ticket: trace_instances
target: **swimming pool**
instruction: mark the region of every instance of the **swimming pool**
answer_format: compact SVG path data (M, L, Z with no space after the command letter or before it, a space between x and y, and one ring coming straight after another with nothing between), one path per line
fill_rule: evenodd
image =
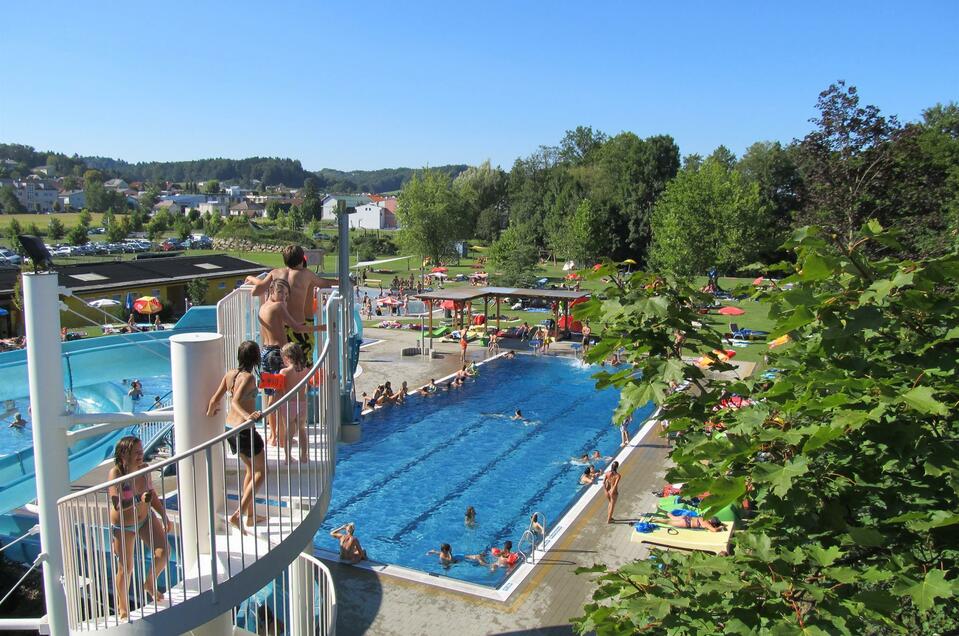
M462 562L446 568L426 552L448 542L458 557L512 540L515 548L534 511L543 513L550 528L587 490L578 481L584 467L571 460L596 449L607 458L619 452L620 434L610 419L620 396L616 389L595 390L594 370L573 359L522 355L512 360L500 359L482 367L480 375L464 387L426 398L412 398L407 405L383 409L363 418L363 441L339 447L331 504L325 522L313 544L321 550L336 551L336 543L327 532L348 521L356 522L356 531L371 560L396 565L493 588L503 584L510 572ZM472 530L464 526L464 513L468 505L477 509L477 524ZM634 414L637 423L649 416L651 406ZM516 408L521 410L528 422L510 420Z

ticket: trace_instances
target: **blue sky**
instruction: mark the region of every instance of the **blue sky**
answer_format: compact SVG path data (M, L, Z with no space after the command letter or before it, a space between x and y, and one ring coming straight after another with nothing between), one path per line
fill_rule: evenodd
M181 160L209 157L282 156L300 159L306 168L366 169L491 161L508 169L515 158L559 141L565 130L587 124L608 133L671 134L683 153L707 153L722 143L740 155L754 140L791 140L808 132L818 93L839 78L857 86L863 101L910 121L934 103L959 100L959 55L956 48L959 2L685 2L669 8L641 2L497 2L190 2L121 3L87 2L6 3L0 23L0 55L5 67L0 84L0 140L81 155L102 155L130 160Z

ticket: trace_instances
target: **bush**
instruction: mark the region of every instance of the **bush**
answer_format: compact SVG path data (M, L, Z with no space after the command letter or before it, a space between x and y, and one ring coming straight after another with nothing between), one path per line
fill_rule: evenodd
M217 233L218 238L229 238L269 244L287 244L294 243L309 248L315 247L315 242L300 232L287 229L257 229L247 225L228 224Z

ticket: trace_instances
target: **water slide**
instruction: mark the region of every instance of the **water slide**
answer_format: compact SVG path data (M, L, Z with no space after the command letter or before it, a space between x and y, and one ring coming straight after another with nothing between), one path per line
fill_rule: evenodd
M75 401L78 410L82 412L116 412L133 408L124 380L135 378L169 377L169 337L176 334L203 331L216 331L215 307L192 307L171 330L98 337L63 343L64 361L64 388ZM36 499L35 468L31 429L18 430L6 428L6 423L17 410L30 422L25 350L0 353L0 399L4 408L0 428L0 515L5 515ZM112 456L115 442L129 433L131 429L124 429L83 440L69 448L69 473L72 481L79 478ZM135 410L148 410L153 403L154 393L165 394L164 385L144 386L145 394ZM0 542L6 533L4 524L0 523Z

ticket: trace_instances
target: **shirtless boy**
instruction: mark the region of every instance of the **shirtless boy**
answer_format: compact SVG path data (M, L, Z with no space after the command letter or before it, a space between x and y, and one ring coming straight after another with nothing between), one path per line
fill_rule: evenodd
M288 308L289 285L283 278L272 281L269 299L261 305L258 315L262 340L262 372L276 374L284 367L280 348L287 343L285 328L288 326L296 333L322 330L323 326L315 327L309 326L294 318ZM269 419L270 437L269 443L275 446L278 442L275 416L271 415ZM268 407L272 402L273 389L266 389Z
M273 282L277 280L285 281L289 287L288 310L296 324L305 322L307 316L312 315L312 302L314 288L328 288L334 286L331 281L321 278L307 268L303 248L297 245L288 245L282 252L285 267L274 269L262 279L250 276L244 282L253 286L253 295L263 295L269 291ZM303 348L308 360L312 354L312 341L307 331L294 330L284 341L296 342Z

